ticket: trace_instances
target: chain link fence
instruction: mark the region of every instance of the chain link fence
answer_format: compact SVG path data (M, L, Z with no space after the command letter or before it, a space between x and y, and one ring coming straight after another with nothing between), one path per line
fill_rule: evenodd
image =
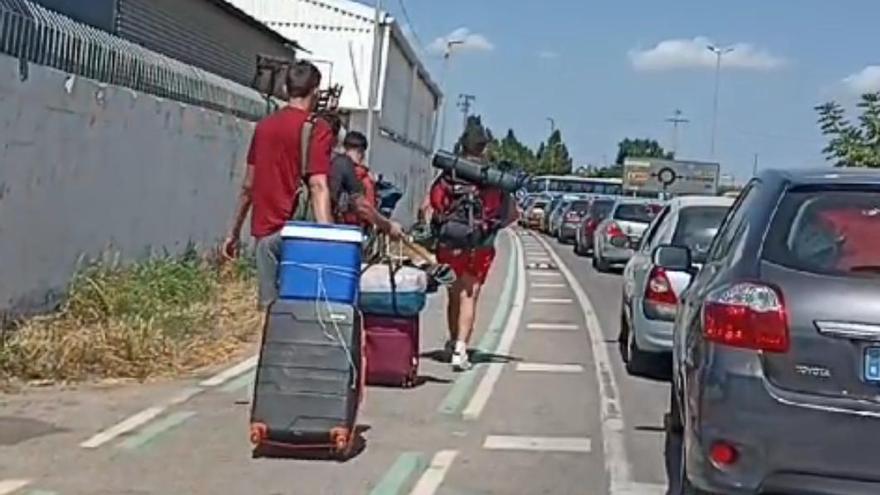
M258 92L211 73L162 55L103 31L75 22L69 18L27 0L0 0L0 52L27 62L52 67L68 73L182 102L207 108L251 120L257 120L266 114L267 102Z

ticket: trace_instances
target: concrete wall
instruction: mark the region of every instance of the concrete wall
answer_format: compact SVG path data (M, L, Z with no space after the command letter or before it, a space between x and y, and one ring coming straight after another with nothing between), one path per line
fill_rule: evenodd
M64 289L81 256L93 257L118 250L124 260L144 256L152 249L182 250L188 242L213 243L220 239L228 226L253 124L236 118L115 87L107 87L40 66L30 66L27 80L21 81L17 60L0 55L0 311L45 308Z

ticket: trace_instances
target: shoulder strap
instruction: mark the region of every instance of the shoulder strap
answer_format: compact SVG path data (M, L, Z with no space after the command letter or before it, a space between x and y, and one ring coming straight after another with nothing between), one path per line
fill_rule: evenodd
M310 112L301 129L300 143L301 175L304 178L308 176L310 171L310 153L311 141L316 122L316 115Z
M297 195L297 201L291 213L291 220L309 221L313 221L313 213L311 210L311 200L310 193L307 181L307 177L310 171L310 153L311 141L316 121L316 116L310 113L304 122L300 131L300 177L299 191Z

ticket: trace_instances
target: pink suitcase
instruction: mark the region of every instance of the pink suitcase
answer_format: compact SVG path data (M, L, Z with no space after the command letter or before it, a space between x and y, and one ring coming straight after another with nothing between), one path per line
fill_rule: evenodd
M379 385L409 388L415 385L418 377L420 342L420 317L391 317L371 315L364 315L366 368L366 380L368 385Z

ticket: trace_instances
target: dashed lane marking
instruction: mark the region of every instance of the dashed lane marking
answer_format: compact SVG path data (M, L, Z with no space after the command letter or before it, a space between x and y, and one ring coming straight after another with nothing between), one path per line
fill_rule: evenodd
M533 289L550 288L563 288L568 287L564 284L548 283L532 283L529 287Z
M517 277L516 289L503 333L495 351L496 355L508 355L510 351L520 324L521 317L525 306L526 290L525 277L521 275ZM473 420L479 417L503 371L504 363L490 363L471 400L462 413L463 418L467 420ZM523 267L523 256L519 236L513 235L513 241L516 246L515 250L517 257L517 267ZM519 269L520 274L524 272Z
M534 330L554 330L575 331L581 328L577 325L573 324L559 323L530 323L527 325L527 329Z
M405 452L400 455L392 466L386 473L376 486L370 491L370 495L399 495L404 486L410 482L410 479L415 473L424 471L426 467L426 460L422 454L417 452Z
M520 372L535 372L558 373L580 373L584 372L583 366L575 364L561 364L539 363L517 363L516 370Z
M120 443L119 447L128 450L134 450L142 447L150 443L163 433L177 427L193 417L196 413L191 411L175 412L167 416L160 420L154 422L145 428L138 434L130 437Z
M451 467L458 453L456 450L444 450L437 453L433 458L427 469L420 478L409 495L434 495L441 485L447 473Z
M539 237L533 237L546 247L549 253L555 260L577 299L587 326L600 397L600 409L603 458L609 479L609 495L622 495L633 492L628 491L633 482L630 462L626 451L625 436L625 426L620 401L620 391L613 373L609 351L604 343L605 339L593 305L580 283L558 255L547 242Z
M178 392L169 399L162 403L145 409L94 435L80 444L80 448L95 449L111 441L119 436L133 431L163 414L168 408L182 404L208 389L218 386L254 368L257 364L258 356L252 356L204 380L196 387L187 388Z
M488 436L483 444L483 448L491 450L513 450L524 451L557 452L586 453L591 452L591 439L583 437L540 437L518 436Z
M667 487L661 484L645 483L630 483L619 488L615 493L615 495L665 495L667 492Z
M0 480L0 495L5 495L10 494L30 484L30 480L18 479L11 479L7 480Z
M256 367L258 360L258 356L254 355L235 365L199 383L200 386L209 388L218 386Z
M552 263L530 262L525 265L528 270L556 270L556 266Z
M529 302L536 304L573 304L574 301L572 299L564 298L531 298Z
M557 277L561 277L563 276L559 273L554 271L530 271L529 274L530 276L539 277L551 277L555 278Z

